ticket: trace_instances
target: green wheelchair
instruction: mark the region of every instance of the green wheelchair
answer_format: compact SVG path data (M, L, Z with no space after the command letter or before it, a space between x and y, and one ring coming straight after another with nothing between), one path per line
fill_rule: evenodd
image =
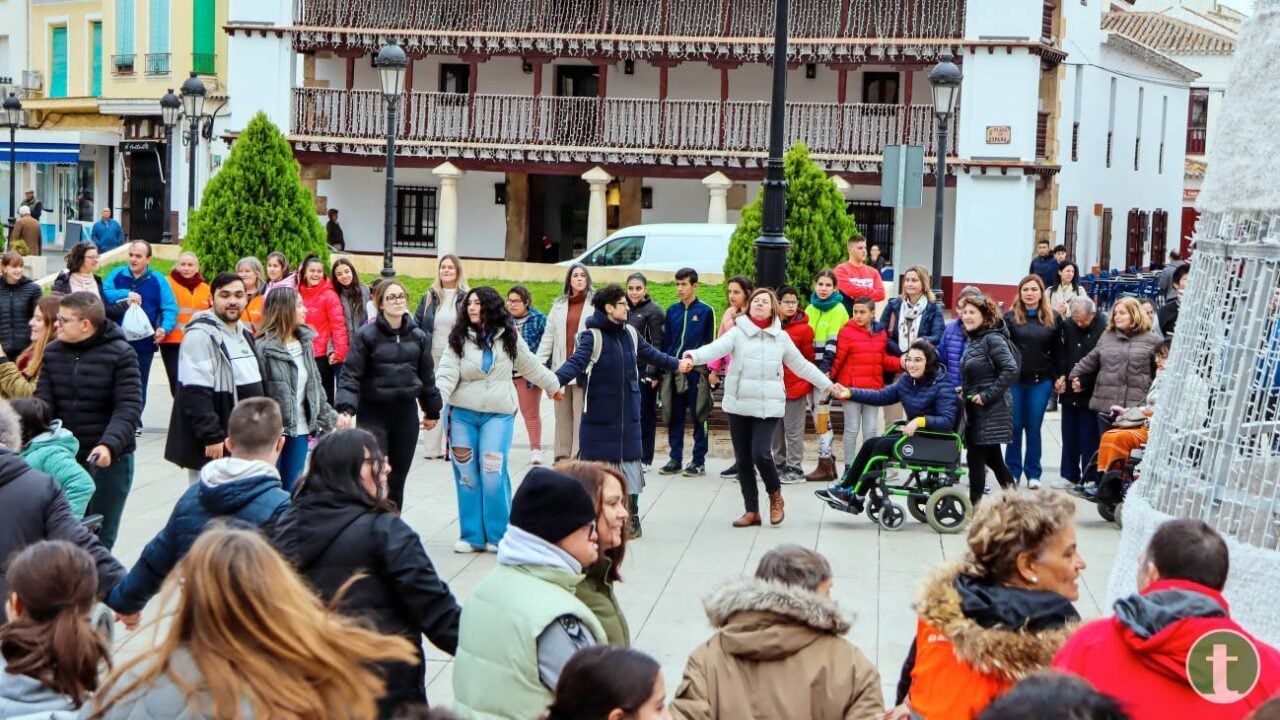
M920 429L910 436L902 434L896 424L884 437L897 437L890 453L871 457L857 481L851 482L854 469L850 464L839 482L826 489L814 493L831 508L852 514L861 514L864 505L867 516L885 530L895 531L903 528L907 512L919 522L925 523L941 534L959 533L968 525L973 509L967 491L957 486L966 471L961 466L963 444L960 434ZM850 490L836 490L842 486Z

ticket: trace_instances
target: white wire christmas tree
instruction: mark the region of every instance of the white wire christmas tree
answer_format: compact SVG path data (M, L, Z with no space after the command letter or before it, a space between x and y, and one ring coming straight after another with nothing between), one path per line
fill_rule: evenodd
M1124 529L1109 587L1111 599L1134 591L1139 553L1158 524L1172 517L1202 519L1227 537L1231 546L1231 573L1226 592L1234 617L1266 642L1280 643L1280 615L1275 606L1280 587L1280 233L1280 126L1275 109L1280 106L1280 84L1275 83L1275 68L1280 67L1280 0L1257 0L1254 18L1242 29L1222 118L1215 134L1199 205L1202 215L1196 229L1194 251L1160 406L1154 417L1138 483L1132 489L1123 507Z

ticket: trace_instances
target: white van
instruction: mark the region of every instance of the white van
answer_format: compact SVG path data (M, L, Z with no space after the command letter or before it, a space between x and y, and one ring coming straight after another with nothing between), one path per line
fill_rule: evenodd
M614 233L576 258L558 264L566 266L577 262L592 267L609 267L621 269L675 271L689 266L700 273L722 273L732 235L736 226L731 224L672 223L629 226Z

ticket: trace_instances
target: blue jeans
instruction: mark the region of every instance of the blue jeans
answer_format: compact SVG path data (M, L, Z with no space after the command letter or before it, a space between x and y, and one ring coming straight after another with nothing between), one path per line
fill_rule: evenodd
M455 407L450 409L449 420L451 454L458 499L461 539L475 548L482 548L487 544L497 544L505 534L509 521L512 493L508 465L508 454L512 441L515 415L481 412Z
M99 514L103 515L103 523L99 535L100 542L108 550L112 549L117 538L120 524L127 498L130 492L134 473L134 454L130 452L114 458L112 464L105 468L87 465L95 485L95 491L86 509L86 515Z
M1006 464L1015 482L1019 481L1025 471L1026 478L1039 480L1042 473L1041 459L1042 449L1041 429L1049 398L1053 390L1053 383L1050 379L1034 383L1017 382L1011 386L1013 425L1013 439L1006 449ZM1024 432L1026 436L1025 458L1022 450L1022 440Z
M692 464L704 465L708 449L708 434L707 423L697 422L697 385L695 381L699 382L697 373L690 373L690 389L684 393L673 393L668 432L670 451L670 458L682 463L684 444L684 432L686 413L694 420L693 436L694 442L692 457Z
M285 491L292 493L294 485L303 472L308 454L310 436L306 434L302 435L290 435L286 434L284 446L277 460L277 468L280 474L282 486Z
M151 339L138 340L128 343L134 348L137 355L139 371L141 376L141 392L142 408L145 409L147 398L148 383L151 367L159 346Z
M1062 455L1060 472L1063 479L1077 484L1095 479L1096 475L1096 466L1091 461L1099 446L1101 436L1098 421L1098 414L1085 406L1062 404L1060 409L1062 414Z

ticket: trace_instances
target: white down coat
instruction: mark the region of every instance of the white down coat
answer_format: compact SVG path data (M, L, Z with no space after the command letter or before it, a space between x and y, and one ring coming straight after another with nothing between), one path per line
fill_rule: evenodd
M513 370L542 389L553 392L561 387L555 373L542 365L529 349L521 336L517 333L517 352L514 361L503 348L502 339L505 330L499 330L493 339L493 362L488 374L482 369L483 353L472 330L464 347L460 358L451 347L446 349L436 370L436 384L445 405L481 412L514 414L518 408L515 386L512 381Z
M711 343L686 353L696 365L702 365L728 355L733 356L724 384L723 408L727 413L760 418L783 417L786 399L783 373L783 364L821 391L825 391L834 383L815 366L804 358L776 319L770 327L760 329L745 315L737 318L733 328Z

